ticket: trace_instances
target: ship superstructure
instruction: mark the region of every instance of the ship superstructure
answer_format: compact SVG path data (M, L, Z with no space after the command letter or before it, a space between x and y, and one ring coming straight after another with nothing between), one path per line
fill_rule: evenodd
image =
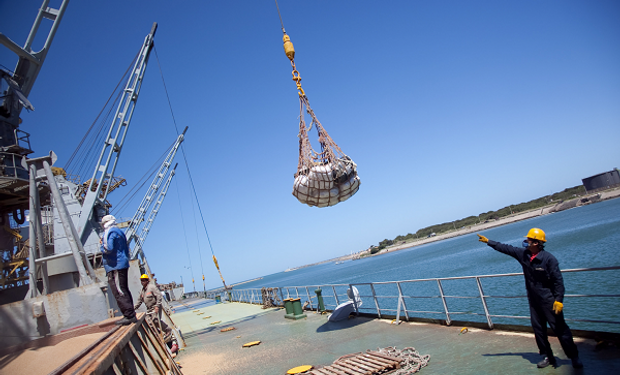
M156 22L145 38L122 92L112 122L102 143L99 158L89 179L83 182L54 165L57 158L53 150L46 156L32 158L28 134L20 130L20 114L23 108L34 110L33 104L29 102L28 97L69 1L64 0L58 9L49 8L49 0L44 0L25 45L21 47L0 32L0 42L20 57L14 72L2 71L2 101L0 105L0 223L0 250L2 254L2 279L0 285L0 322L7 331L0 349L70 329L99 322L114 316L117 307L114 299L109 292L100 254L101 218L109 212L108 194L126 182L115 172L139 95L157 27ZM184 137L185 131L179 135L156 175L136 214L128 224L127 238L132 250L129 275L130 289L136 296L141 288L138 275L151 272L143 252L143 244L174 176L176 166L172 167L174 157ZM31 45L45 20L53 21L44 46L40 52L32 52Z

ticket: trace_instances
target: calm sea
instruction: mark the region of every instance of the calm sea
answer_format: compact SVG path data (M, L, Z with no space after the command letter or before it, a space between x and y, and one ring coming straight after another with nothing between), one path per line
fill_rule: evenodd
M242 285L238 288L278 287L408 280L418 279L522 272L520 265L513 258L497 252L479 241L475 233L368 258L337 264L333 262L265 276L260 280ZM534 226L545 230L547 237L546 249L559 260L561 269L620 266L620 199L614 199L499 227L479 232L490 239L520 247L524 235ZM564 274L566 294L620 294L620 270ZM575 297L565 299L566 318L608 320L620 321L620 298L583 298ZM523 276L519 277L484 279L484 290L486 295L525 295ZM529 315L525 299L504 299L490 302L491 314ZM620 332L620 325L608 325L595 327L587 323L573 322L570 327ZM410 286L416 288L415 294L437 295L436 283L427 286L417 283ZM455 308L478 312L479 308L474 305L467 307L468 301L450 302ZM478 292L475 286L470 288L466 294L474 295ZM445 285L446 293L451 294L450 285ZM529 325L528 321L511 322ZM461 282L457 288L464 288Z

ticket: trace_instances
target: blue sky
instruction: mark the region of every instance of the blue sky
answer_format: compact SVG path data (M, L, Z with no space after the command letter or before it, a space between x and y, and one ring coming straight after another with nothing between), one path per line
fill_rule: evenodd
M103 2L71 1L30 97L36 111L22 113L22 130L30 133L34 158L54 150L62 167L70 157L140 47L153 22L159 22L153 53L116 173L127 179L129 185L110 194L112 204L121 200L177 137L168 98L179 130L189 126L184 148L213 249L229 284L350 253L436 223L446 222L529 200L580 184L581 179L620 166L620 3L616 1L311 1L278 1L286 29L296 48L296 64L313 110L330 135L357 164L362 186L354 198L330 208L313 208L300 204L291 194L298 157L298 100L289 62L282 49L280 21L273 1L109 1ZM189 183L181 152L177 155L177 174L145 245L146 255L160 282L196 279L196 289L202 289L201 274L208 289L220 283ZM0 1L0 31L23 46L41 1ZM17 59L5 48L0 46L0 65L13 70ZM121 217L132 217L145 190L120 212L112 212Z

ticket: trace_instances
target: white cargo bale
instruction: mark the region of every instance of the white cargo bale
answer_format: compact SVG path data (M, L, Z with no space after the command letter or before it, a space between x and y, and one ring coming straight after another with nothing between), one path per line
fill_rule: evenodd
M332 173L332 169L330 164L317 166L312 167L308 175L308 180L310 181L309 186L319 189L331 189L333 186Z
M341 188L341 193L339 197L339 202L343 202L345 201L355 194L359 189L360 184L361 182L358 176L354 176L351 180L346 182L349 184L349 189L345 190L344 192Z
M307 195L308 193L308 181L306 176L300 175L295 180L294 190L300 191L299 192L299 193Z
M351 190L357 191L359 189L360 185L360 178L357 176L355 176L355 177L351 183Z
M316 176L315 179L323 181L331 181L332 179L332 169L331 164L325 164L327 165L323 165L312 167L310 173L312 176L313 172Z
M351 159L346 156L344 158L338 159L332 164L316 165L309 170L307 169L297 173L304 173L297 176L294 183L293 195L302 203L309 205L307 206L324 207L333 206L348 199L352 196L359 190L360 180L357 175L356 166Z

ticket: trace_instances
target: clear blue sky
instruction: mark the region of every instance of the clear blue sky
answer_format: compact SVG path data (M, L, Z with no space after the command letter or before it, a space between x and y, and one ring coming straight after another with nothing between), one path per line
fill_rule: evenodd
M160 23L154 43L178 128L189 127L184 147L213 249L229 284L350 253L436 223L447 222L543 196L581 183L581 179L620 166L620 1L606 1L279 1L285 27L295 46L297 68L314 111L333 139L358 165L362 188L353 198L334 207L318 209L299 204L291 194L298 157L298 101L289 63L283 52L279 18L273 1L74 1L70 4L30 97L36 111L22 114L22 130L30 132L34 158L55 150L60 167L66 163L140 47L153 22ZM205 275L207 289L220 285L196 205L192 203L187 172L180 152L178 173L145 245L147 257L160 282L196 279L196 289L202 289L201 274ZM129 184L109 195L112 204L121 200L174 140L176 134L158 63L153 53L117 171ZM41 0L0 1L1 32L20 44L24 43ZM13 70L17 59L5 48L0 46L0 65ZM118 216L133 216L142 192Z

